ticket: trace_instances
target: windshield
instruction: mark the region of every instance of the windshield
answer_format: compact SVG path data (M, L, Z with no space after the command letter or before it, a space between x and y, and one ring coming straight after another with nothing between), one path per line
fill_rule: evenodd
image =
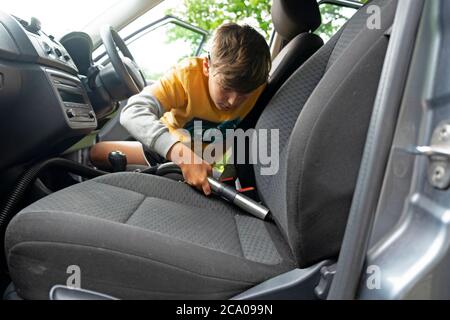
M78 0L74 1L60 0L41 0L37 1L27 0L0 0L0 10L16 16L27 21L32 17L37 18L41 22L43 31L56 37L59 38L68 33L74 31L80 31L91 22L103 13L107 11L119 3L127 0Z

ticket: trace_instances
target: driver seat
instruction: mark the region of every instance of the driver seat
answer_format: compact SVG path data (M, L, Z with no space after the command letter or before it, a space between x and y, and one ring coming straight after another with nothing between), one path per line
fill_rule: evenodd
M324 259L335 258L339 251L357 178L369 122L388 43L385 31L392 25L396 0L373 0L381 9L381 29L369 30L366 25L368 15L364 7L328 42L290 77L267 106L257 124L257 129L279 129L279 172L273 176L261 176L261 165L254 165L257 185L262 201L271 209L274 222L261 221L218 199L205 197L185 184L158 177L134 173L112 174L79 184L46 197L23 210L9 224L6 235L6 252L10 274L19 296L26 299L48 299L50 289L56 285L65 285L70 276L67 272L73 266L79 266L82 288L124 299L225 299L230 298L268 279L297 268L304 268Z

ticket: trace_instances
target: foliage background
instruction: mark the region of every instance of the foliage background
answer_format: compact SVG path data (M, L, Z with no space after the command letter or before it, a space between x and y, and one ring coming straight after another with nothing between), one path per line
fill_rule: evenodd
M182 6L167 11L166 13L177 17L187 22L203 29L211 33L219 26L226 22L246 23L256 28L269 41L273 31L270 15L272 0L183 0ZM322 26L315 32L321 36L327 41L353 14L356 10L329 4L322 4L320 8L322 16ZM173 41L181 39L191 42L193 51L198 47L201 37L186 31L180 28L174 28L168 32L168 41ZM363 3L368 0L362 0Z

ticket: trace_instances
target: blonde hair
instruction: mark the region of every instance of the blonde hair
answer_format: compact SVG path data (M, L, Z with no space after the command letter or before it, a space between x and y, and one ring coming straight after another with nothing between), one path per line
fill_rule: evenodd
M235 23L227 23L218 28L213 39L210 57L210 65L214 76L218 76L219 83L224 89L228 89L243 93L249 93L257 88L267 82L272 63L271 60L270 50L264 37L254 29L247 25L239 25Z

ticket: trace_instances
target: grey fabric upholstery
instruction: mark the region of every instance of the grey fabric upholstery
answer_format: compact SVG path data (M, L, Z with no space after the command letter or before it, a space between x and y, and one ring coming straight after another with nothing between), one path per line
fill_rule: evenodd
M368 14L364 8L356 13L341 32L337 34L308 61L294 73L273 98L258 122L257 129L278 129L280 136L280 170L276 176L259 176L261 166L255 166L255 173L260 196L272 211L278 224L291 247L300 266L308 265L314 262L337 254L340 246L361 160L365 139L388 42L384 31L391 26L395 12L396 1L376 0L370 3L378 5L382 8L382 28L378 30L369 30L366 25Z
M272 8L272 18L275 29L280 35L286 38L283 42L283 48L273 60L272 67L267 85L264 91L258 100L256 105L241 123L239 127L245 130L255 127L257 121L267 105L274 95L292 74L312 56L324 43L320 36L312 33L320 24L321 20L321 15L316 0L298 1L294 1L274 0ZM242 168L241 171L248 170L248 168Z
M321 15L318 4L316 0L274 0L273 3L271 12L273 25L277 31L285 40L289 41L299 34L311 32L315 31L321 24Z
M323 46L323 40L317 35L310 33L302 33L291 40L281 51L273 61L268 84L263 94L259 100L258 105L266 106L267 104L273 96L293 73L311 57L315 53Z
M120 298L137 299L179 299L183 298L202 299L228 298L271 277L295 267L290 251L275 226L246 215L220 200L206 198L185 184L158 177L131 173L124 173L105 176L64 190L41 200L22 211L8 228L6 245L11 276L20 296L29 299L47 299L50 288L55 284L66 284L68 265L78 265L81 269L82 288L109 294Z
M258 189L265 204L269 206L276 223L263 222L247 215L220 200L207 198L183 184L161 178L130 173L110 175L77 185L52 195L30 206L17 215L9 225L6 236L6 250L10 273L20 295L27 299L46 299L52 285L66 283L68 265L78 265L81 269L81 284L83 288L101 292L120 298L189 299L228 298L267 279L297 267L305 267L321 259L333 257L338 253L354 189L368 124L388 42L383 32L392 24L396 1L376 0L371 3L382 6L382 29L369 31L365 26L364 9L310 59L297 70L274 96L259 120L257 129L280 129L280 171L274 176L260 176L261 165L255 166Z

